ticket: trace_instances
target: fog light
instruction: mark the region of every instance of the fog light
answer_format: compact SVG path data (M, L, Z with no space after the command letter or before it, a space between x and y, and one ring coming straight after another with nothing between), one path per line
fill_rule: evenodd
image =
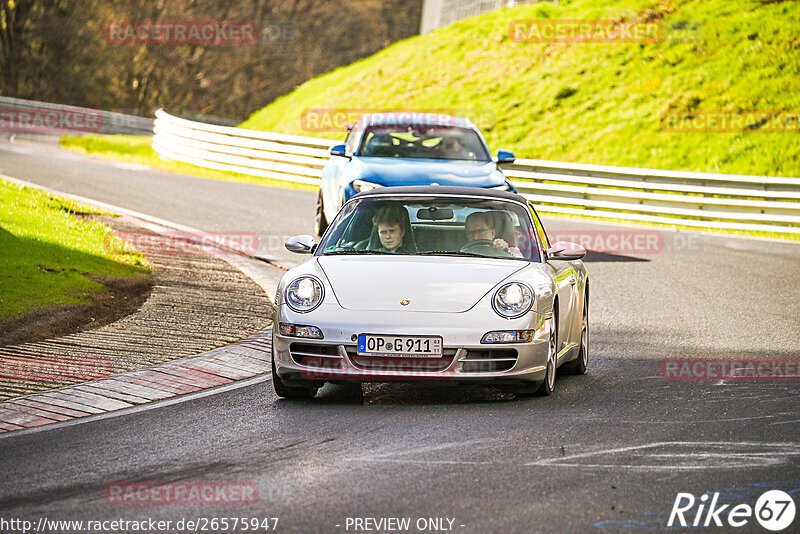
M516 331L512 330L510 331L495 331L486 333L482 338L481 343L486 344L519 343L530 343L534 338L536 330L526 330Z
M323 339L323 335L320 329L316 326L302 325L298 325L287 323L280 323L279 326L280 333L285 336L302 338Z

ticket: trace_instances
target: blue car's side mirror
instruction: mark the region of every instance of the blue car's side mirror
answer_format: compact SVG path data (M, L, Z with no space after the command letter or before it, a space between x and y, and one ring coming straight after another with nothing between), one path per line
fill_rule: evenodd
M346 145L344 144L338 144L340 145L335 145L330 148L329 153L333 156L338 156L347 157L346 150Z
M512 151L500 149L497 153L497 164L506 163L513 163L516 158Z

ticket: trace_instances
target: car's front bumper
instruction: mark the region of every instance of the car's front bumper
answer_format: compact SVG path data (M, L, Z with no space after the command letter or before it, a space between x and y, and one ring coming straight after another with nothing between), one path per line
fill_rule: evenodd
M352 312L333 306L325 313L295 314L280 306L273 332L273 355L278 375L288 382L356 381L365 382L432 380L447 380L466 383L520 384L542 382L548 356L549 322L546 315L531 313L526 317L511 321L496 317L477 321L472 313L454 314L430 313L386 314L371 312ZM356 353L357 336L362 333L396 335L442 336L445 355L441 358L363 357ZM485 332L511 329L526 330L533 329L537 331L532 342L513 344L481 344ZM324 340L302 339L280 335L277 322L312 325L322 329Z

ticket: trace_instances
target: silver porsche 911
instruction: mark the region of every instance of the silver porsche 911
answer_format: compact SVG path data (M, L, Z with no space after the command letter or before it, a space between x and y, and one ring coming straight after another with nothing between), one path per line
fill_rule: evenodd
M572 243L550 243L536 211L523 197L510 192L461 187L427 186L380 188L354 196L342 208L317 245L311 236L296 236L285 243L290 251L314 255L310 259L285 273L276 294L273 333L273 384L278 395L285 398L311 398L325 382L373 382L423 380L449 380L461 383L486 383L517 394L552 394L558 368L583 375L588 364L588 276L582 260L586 250Z

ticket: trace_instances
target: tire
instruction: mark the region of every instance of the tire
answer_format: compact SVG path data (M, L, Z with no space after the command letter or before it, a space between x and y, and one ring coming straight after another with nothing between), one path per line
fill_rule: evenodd
M554 310L551 323L548 352L548 360L546 366L546 373L544 379L540 386L521 387L514 391L516 397L524 398L534 396L548 396L552 394L555 388L557 345L556 339L557 329L557 321L556 316L557 310Z
M536 392L537 396L548 396L552 394L555 388L555 380L557 372L557 360L556 362L557 350L557 308L554 308L551 324L551 330L549 340L548 360L546 366L546 373L544 381Z
M580 348L578 357L564 366L568 370L570 374L581 375L586 373L588 364L589 344L588 300L588 292L584 298L584 304L582 316Z
M322 237L329 224L328 223L325 216L323 198L321 190L320 189L318 196L316 204L315 221L315 231L318 237Z
M273 359L271 367L272 367L272 375L274 390L279 397L291 400L303 400L312 399L316 394L319 388L311 387L291 387L286 385L277 374L275 364Z

